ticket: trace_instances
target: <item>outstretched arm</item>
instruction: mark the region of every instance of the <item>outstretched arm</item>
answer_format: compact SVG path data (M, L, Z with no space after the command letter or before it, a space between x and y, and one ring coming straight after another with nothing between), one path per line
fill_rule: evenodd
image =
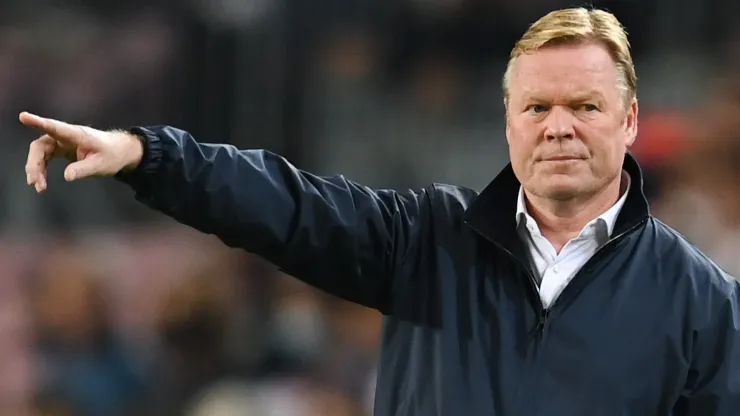
M340 177L320 177L297 169L280 156L261 150L238 150L231 146L199 143L187 132L171 127L132 128L145 142L145 157L136 170L117 176L135 189L137 200L185 224L204 232L216 235L227 244L259 255L277 265L287 273L325 291L345 299L382 310L388 304L396 265L408 260L407 256L413 248L416 228L424 219L429 202L427 193L399 193L387 190L375 191Z

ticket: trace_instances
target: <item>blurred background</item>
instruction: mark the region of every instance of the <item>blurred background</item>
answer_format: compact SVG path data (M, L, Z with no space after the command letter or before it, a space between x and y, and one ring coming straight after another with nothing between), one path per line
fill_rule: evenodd
M563 0L131 0L9 0L0 4L0 159L0 414L14 416L160 415L211 416L365 416L371 412L380 320L377 313L335 300L277 272L271 265L176 224L138 205L124 185L104 180L63 185L62 166L53 166L49 193L39 196L26 186L23 171L28 143L36 136L18 125L17 112L27 109L56 118L103 128L166 123L190 130L199 140L265 148L281 153L298 166L322 174L342 173L369 186L413 189L435 181L481 188L508 162L500 82L510 48L531 22L551 9L575 5ZM646 170L646 184L655 215L680 230L728 271L740 276L740 66L739 2L728 0L613 0L593 2L616 13L630 32L640 83L640 133L634 152Z

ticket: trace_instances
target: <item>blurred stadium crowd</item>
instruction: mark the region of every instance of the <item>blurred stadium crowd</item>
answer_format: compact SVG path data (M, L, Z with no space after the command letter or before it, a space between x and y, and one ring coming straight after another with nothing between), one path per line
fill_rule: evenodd
M415 188L434 180L482 188L508 160L499 83L510 48L529 23L550 9L574 5L563 0L206 0L93 1L16 0L0 4L0 138L2 142L0 228L0 415L364 416L371 413L373 377L381 318L374 312L333 299L277 272L271 265L176 224L137 205L126 187L108 180L65 185L58 165L47 194L40 197L25 186L23 170L27 146L34 134L19 128L16 114L25 109L65 120L104 127L169 123L189 130L202 140L275 150L301 167L322 174L340 173L374 187ZM684 233L728 271L740 276L740 70L740 35L735 20L740 13L740 3L729 0L611 0L592 3L615 12L630 31L640 83L640 134L634 152L647 172L647 187L655 215Z

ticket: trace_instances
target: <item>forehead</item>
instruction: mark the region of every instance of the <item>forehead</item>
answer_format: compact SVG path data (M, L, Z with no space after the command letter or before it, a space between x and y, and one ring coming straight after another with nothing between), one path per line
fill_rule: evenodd
M584 44L580 45L562 45L546 47L532 53L519 56L514 64L510 88L511 99L518 97L522 98L535 95L550 98L569 98L573 96L599 94L609 98L619 93L617 73L616 66L606 48L598 44Z

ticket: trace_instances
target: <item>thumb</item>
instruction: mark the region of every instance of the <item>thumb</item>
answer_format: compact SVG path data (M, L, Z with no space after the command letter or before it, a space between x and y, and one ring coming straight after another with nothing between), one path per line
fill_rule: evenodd
M87 158L69 164L64 171L65 180L69 182L85 178L99 174L102 170L103 164L102 158L98 155L94 155Z

